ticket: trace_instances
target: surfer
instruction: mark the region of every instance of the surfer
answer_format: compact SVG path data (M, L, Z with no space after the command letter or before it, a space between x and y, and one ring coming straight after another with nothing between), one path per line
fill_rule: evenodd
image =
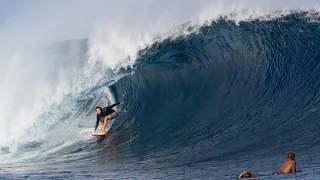
M280 172L275 172L272 174L285 174L296 173L296 168L295 153L293 152L287 152L286 156L287 160L284 163L280 170Z
M99 122L103 123L103 128L101 129L101 133L105 133L105 129L107 128L107 121L116 118L118 115L118 113L113 109L112 108L120 104L124 104L124 102L122 99L121 101L110 106L102 108L98 106L98 107L95 108L95 110L97 114L97 118L95 126L94 133L95 133L97 128L99 124Z
M284 163L280 170L280 172L273 172L273 174L284 174L297 173L296 168L295 153L293 152L287 152L286 156L287 158L287 159ZM261 175L257 173L251 173L247 171L243 171L238 177L239 178L244 178L257 177ZM302 171L297 171L300 172Z
M251 173L247 171L245 171L241 173L238 177L239 178L247 178L254 177L258 177L261 175L257 173Z

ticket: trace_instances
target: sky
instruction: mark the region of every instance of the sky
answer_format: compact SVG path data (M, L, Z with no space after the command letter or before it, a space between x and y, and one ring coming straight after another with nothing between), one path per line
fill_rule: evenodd
M14 16L14 14L19 12L22 9L19 9L25 5L21 4L24 2L16 2L8 0L3 0L1 1L0 2L0 24L4 23L6 21L12 16Z

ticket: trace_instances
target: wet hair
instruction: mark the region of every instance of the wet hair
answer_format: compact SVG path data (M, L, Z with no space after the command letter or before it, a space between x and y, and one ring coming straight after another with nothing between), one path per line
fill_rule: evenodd
M293 152L287 152L286 156L287 158L288 159L295 160L295 153Z
M95 110L100 109L101 111L101 107L97 106L95 109Z

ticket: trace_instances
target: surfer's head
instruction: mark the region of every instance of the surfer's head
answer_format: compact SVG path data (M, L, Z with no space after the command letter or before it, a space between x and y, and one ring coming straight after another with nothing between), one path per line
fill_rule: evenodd
M101 107L97 106L95 109L95 110L97 114L101 114Z
M251 173L247 171L245 171L241 173L238 177L239 178L244 178L251 177Z
M286 157L288 158L286 159L295 160L295 153L293 152L287 152Z

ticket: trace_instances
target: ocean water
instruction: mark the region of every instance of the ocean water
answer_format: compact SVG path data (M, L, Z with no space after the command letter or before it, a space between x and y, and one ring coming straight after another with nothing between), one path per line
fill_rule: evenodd
M48 73L72 74L70 78L62 82L77 79L71 88L58 80L52 81L47 89L56 88L64 92L61 96L50 96L50 92L44 97L51 97L51 101L34 107L34 111L42 110L30 123L21 134L9 133L1 140L0 157L0 179L234 179L244 170L263 174L258 179L320 179L320 135L319 131L320 105L320 18L319 11L310 9L281 12L272 12L268 15L237 21L225 15L201 25L184 24L178 27L187 33L170 35L154 41L147 46L137 51L134 63L130 65L122 64L118 69L106 68L98 61L94 61L87 55L91 52L89 39L68 40L51 45L42 47L46 53L55 54L51 59L58 59L59 68ZM111 128L106 137L91 137L89 134L95 123L94 106L107 106L123 98L126 104L117 106L120 116L110 124ZM296 152L297 169L304 172L287 175L271 175L273 171L278 171L285 160L286 151ZM77 75L77 69L89 68ZM20 116L28 116L29 110ZM73 69L65 70L70 65ZM10 126L2 122L2 126ZM90 79L91 75L97 78Z

